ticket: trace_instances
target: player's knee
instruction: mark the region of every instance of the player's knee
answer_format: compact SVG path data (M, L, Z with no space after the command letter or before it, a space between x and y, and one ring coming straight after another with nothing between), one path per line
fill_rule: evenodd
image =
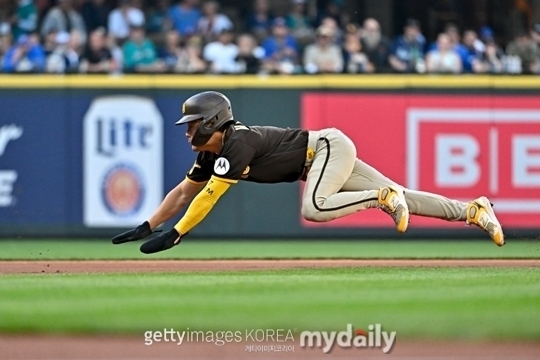
M308 221L317 222L325 222L331 220L326 212L320 210L310 205L304 205L302 206L302 210L301 212L304 219Z

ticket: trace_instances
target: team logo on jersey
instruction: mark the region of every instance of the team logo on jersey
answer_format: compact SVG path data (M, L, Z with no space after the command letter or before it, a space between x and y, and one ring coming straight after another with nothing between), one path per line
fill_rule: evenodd
M219 175L224 175L228 172L230 168L230 164L228 160L226 158L220 157L215 161L214 168L214 172Z

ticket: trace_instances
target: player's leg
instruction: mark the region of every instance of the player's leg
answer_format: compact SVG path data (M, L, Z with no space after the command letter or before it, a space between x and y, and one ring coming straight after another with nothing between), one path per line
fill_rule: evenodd
M410 213L416 215L439 218L450 221L466 220L466 215L467 203L449 199L443 196L437 194L407 189L405 189L405 196ZM380 189L378 188L389 186L401 187L401 186L381 173L373 167L359 159L356 159L352 174L343 186L342 191L358 191Z
M318 132L311 132L309 147L315 150L315 156L306 180L302 203L302 214L307 220L316 221L328 221L351 214L364 209L385 206L390 215L398 219L398 231L405 231L408 221L408 212L403 194L394 189L373 189L358 191L339 192L350 177L356 162L356 149L353 142L341 132L335 129L326 129Z
M404 189L406 201L411 214L442 219L448 221L465 221L470 224L474 224L478 226L489 233L493 241L500 246L504 245L504 238L501 226L494 213L490 202L484 197L468 202L464 202L448 198L441 195L422 191L408 189ZM343 186L342 191L358 191L378 189L387 186L400 186L385 176L376 169L359 159L357 159L350 177Z

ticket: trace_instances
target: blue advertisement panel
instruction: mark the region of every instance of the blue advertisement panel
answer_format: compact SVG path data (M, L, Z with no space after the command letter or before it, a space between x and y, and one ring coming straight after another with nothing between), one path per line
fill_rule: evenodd
M155 102L150 92L110 91L106 95L98 91L67 92L55 90L51 91L2 91L0 104L0 234L13 235L39 234L60 235L80 232L87 228L129 227L140 222L156 208L166 192L184 178L195 157L184 138L184 130L173 125L179 114L179 105L188 95L181 99L175 96ZM172 166L163 166L167 162Z
M64 97L53 94L42 96L37 93L13 91L8 93L3 93L0 99L0 222L4 226L18 226L27 224L38 225L65 225L70 219L67 205L69 201L68 182L70 152L69 147L71 124L67 122L66 109Z

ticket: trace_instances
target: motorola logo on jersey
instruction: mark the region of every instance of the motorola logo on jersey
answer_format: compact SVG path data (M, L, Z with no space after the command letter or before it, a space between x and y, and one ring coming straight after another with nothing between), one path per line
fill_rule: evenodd
M228 160L226 158L220 157L215 161L214 168L214 172L219 175L224 175L228 172L230 168L230 164Z

